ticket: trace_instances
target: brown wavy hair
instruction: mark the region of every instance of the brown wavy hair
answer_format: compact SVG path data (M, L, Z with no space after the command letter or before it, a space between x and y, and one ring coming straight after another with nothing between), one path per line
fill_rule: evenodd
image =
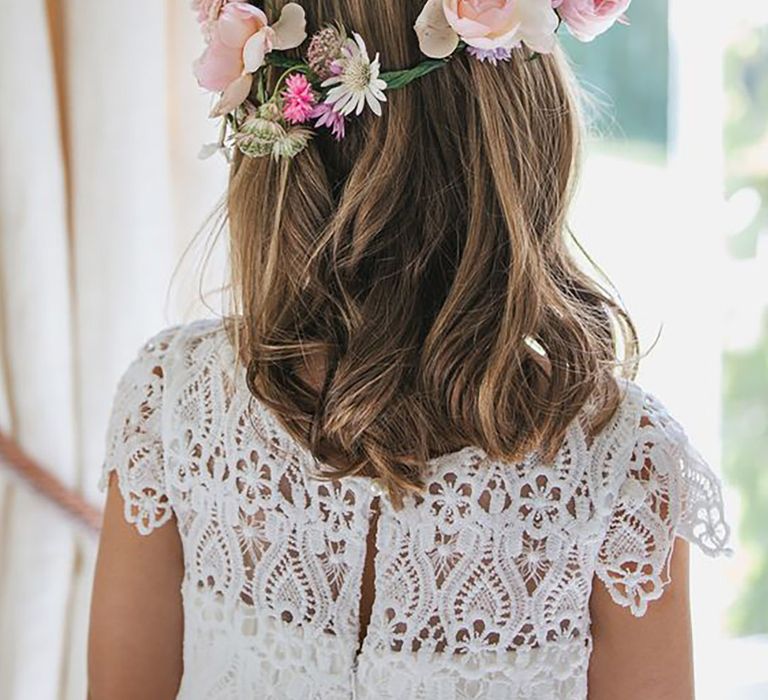
M232 165L228 201L234 307L228 325L253 395L274 411L291 434L323 464L328 479L359 473L383 478L398 510L405 492L423 490L426 461L469 445L482 448L490 457L514 461L536 449L550 459L558 452L570 422L588 411L591 435L607 424L621 399L615 375L635 376L638 340L630 318L608 292L577 265L568 242L567 214L578 167L582 128L579 96L568 64L561 52L533 59L520 49L510 62L494 67L465 56L403 89L390 92L381 119L369 113L349 123L347 138L340 144L321 134L293 161L236 157ZM409 68L422 60L413 26L424 0L390 0L385 11L369 0L315 0L305 4L309 32L336 21L362 34L372 51L381 50L385 69ZM269 10L277 12L284 3L277 0Z

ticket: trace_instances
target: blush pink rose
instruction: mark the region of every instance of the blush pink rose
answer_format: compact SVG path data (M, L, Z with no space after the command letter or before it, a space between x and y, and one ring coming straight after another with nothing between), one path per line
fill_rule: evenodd
M610 29L617 21L621 21L632 0L554 0L553 4L571 34L580 41L588 42Z
M536 52L549 53L554 49L558 19L550 2L546 0L428 0L415 25L423 53L434 58L443 58L455 50L460 40L473 47L483 50L510 49L524 43Z
M227 0L192 0L192 8L197 14L197 19L200 24L204 25L210 22L215 22L218 18Z
M202 56L194 63L194 72L200 86L210 91L223 93L221 98L211 111L211 116L218 117L233 111L247 99L253 83L253 74L264 65L267 54L274 50L285 50L298 47L306 38L306 19L304 9L296 3L289 3L284 6L277 22L270 27L266 14L260 9L244 2L226 2L215 22L211 26L208 47Z
M268 24L267 18L263 11L249 4L240 2L232 2L225 5L212 29L210 42L205 52L194 64L194 72L200 86L211 91L222 92L242 75L245 67L243 53L248 40Z
M517 35L522 20L517 10L518 0L444 0L443 7L447 21L457 34L468 44L482 49L509 48L519 42Z

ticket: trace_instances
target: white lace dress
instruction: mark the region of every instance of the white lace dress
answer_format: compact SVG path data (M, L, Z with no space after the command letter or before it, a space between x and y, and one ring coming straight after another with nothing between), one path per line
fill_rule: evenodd
M101 486L115 469L125 504L125 517L145 536L175 515L184 548L184 674L178 697L187 700L217 699L324 700L358 699L437 700L584 700L587 695L587 670L591 648L589 601L594 575L604 582L616 602L640 616L663 591L674 538L681 535L712 555L724 551L728 535L718 481L661 402L630 381L614 421L589 445L575 420L556 460L547 464L532 455L520 464L489 460L480 448L466 448L430 461L427 492L407 498L405 510L396 513L376 482L360 476L327 483L311 475L322 466L282 428L275 415L249 395L244 376L219 321L201 321L163 331L142 348L120 381L113 408ZM365 642L358 656L360 597L372 500L380 494L380 513L376 535L375 600Z

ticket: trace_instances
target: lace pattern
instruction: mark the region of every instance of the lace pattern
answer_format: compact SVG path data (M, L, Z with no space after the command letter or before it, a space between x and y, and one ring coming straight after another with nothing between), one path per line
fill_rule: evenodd
M161 332L146 343L120 378L114 400L108 428L106 455L101 469L100 489L106 489L111 471L117 471L119 488L124 501L124 512L126 520L135 526L141 534L146 535L167 522L173 514L167 493L164 471L164 452L162 440L162 399L165 376L164 361L176 328Z
M720 483L704 459L691 444L682 427L654 395L647 393L644 398L643 409L627 469L615 488L615 504L606 536L599 553L596 573L606 585L614 601L629 608L636 617L645 614L649 602L660 597L669 580L668 571L675 537L679 536L697 545L706 553L712 555L728 551L729 528L725 521Z
M632 382L625 382L622 405L606 429L589 444L578 420L572 424L556 460L546 463L535 452L517 464L491 460L480 448L468 447L429 461L424 493L406 496L404 509L397 513L383 494L375 539L375 601L362 652L357 658L360 595L373 496L369 480L356 476L330 482L316 479L318 465L266 407L252 399L220 323L211 321L166 330L144 347L119 384L109 430L103 484L110 470L117 471L127 519L146 535L175 515L184 548L185 672L179 698L379 698L584 700L591 643L589 601L595 574L606 584L614 600L640 616L663 591L675 535L686 537L710 554L723 552L728 535L719 483L660 402Z
M489 650L476 654L453 657L436 652L430 653L420 652L410 653L385 651L380 654L362 657L357 677L356 698L375 700L406 698L426 698L437 700L506 699L538 700L586 698L586 677L591 644L565 641L541 648L522 648L516 652Z
M178 698L271 698L311 700L349 698L351 661L350 650L343 640L333 635L318 635L316 630L287 623L271 614L262 613L253 606L240 601L232 604L204 589L185 584L183 588L184 602L187 613L185 623L185 671Z

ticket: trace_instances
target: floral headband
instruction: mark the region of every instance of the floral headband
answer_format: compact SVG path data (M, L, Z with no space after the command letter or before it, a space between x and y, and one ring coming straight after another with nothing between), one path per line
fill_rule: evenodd
M280 16L272 24L265 11L249 3L230 0L192 0L207 43L206 50L193 66L200 87L221 94L209 116L223 119L219 142L202 148L201 158L222 150L229 160L233 147L250 157L292 158L303 151L318 129L326 129L340 142L345 136L349 118L361 115L367 108L380 117L387 90L400 89L446 64L463 51L480 61L497 65L511 59L513 51L527 47L533 58L554 51L558 29L564 24L577 40L590 41L622 20L631 0L428 0L414 25L422 53L429 59L412 68L382 73L379 52L372 60L362 36L354 32L349 36L342 26L326 26L311 37L303 60L290 58L280 53L301 46L307 39L305 10L294 1L283 6ZM269 94L263 69L270 65L283 71Z

